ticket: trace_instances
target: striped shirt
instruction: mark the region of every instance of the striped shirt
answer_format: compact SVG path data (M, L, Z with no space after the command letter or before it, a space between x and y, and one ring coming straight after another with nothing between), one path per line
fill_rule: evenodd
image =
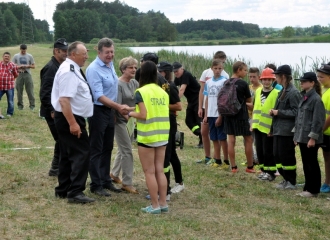
M18 75L18 70L17 66L14 63L10 62L6 64L4 63L6 62L1 61L0 64L0 90L9 90L14 88L15 86L15 79Z

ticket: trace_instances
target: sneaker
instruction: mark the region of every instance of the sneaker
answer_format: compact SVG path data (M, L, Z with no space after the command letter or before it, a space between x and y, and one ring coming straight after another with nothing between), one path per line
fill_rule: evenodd
M246 171L248 173L256 173L256 171L252 168L253 169L246 168L245 172Z
M268 173L262 172L256 177L260 179L266 174Z
M307 191L304 191L298 194L299 196L307 198L316 197L319 195L317 194L313 194Z
M6 118L2 115L0 115L0 119L4 119Z
M178 193L184 190L185 187L183 183L182 185L178 183L176 183L174 187L171 189L171 193Z
M210 165L211 167L216 168L220 167L222 164L220 164L214 163Z
M247 166L249 164L246 162L244 162L240 164L243 166Z
M330 186L328 184L324 183L323 184L320 189L320 192L323 193L330 193Z
M13 116L9 114L8 115L7 113L7 117L10 118Z
M267 173L266 172L263 176L263 177L260 178L260 180L269 181L271 181L275 180L275 176Z
M199 144L195 146L195 148L199 148L202 149L203 147L203 143L199 143Z
M325 198L328 200L330 200L330 197Z
M215 159L211 158L213 159L211 159L205 164L208 165L213 165L211 164L215 163Z
M295 190L296 188L296 186L291 184L288 180L284 188L286 190Z
M276 185L276 188L279 189L284 189L287 183L284 179L283 181Z
M231 171L233 173L237 173L238 172L238 168L232 168Z
M171 197L171 194L167 194L166 199L167 202L169 202Z
M224 170L228 170L230 166L230 165L224 163L220 165L219 168L219 169Z
M203 159L197 160L196 163L203 163L207 164L211 159L212 158L205 158Z
M141 208L141 211L145 213L155 214L159 214L161 213L161 209L160 207L156 208L153 208L151 205L144 208Z
M169 211L168 205L166 206L160 206L161 212L162 213L168 213Z

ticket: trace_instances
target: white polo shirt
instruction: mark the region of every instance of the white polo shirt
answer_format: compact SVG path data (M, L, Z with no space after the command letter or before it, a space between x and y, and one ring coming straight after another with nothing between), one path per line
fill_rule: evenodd
M66 97L70 98L70 102L73 114L83 117L91 117L93 114L93 105L91 93L87 83L83 77L80 72L80 68L75 62L68 58L60 65L60 66L55 76L51 96L51 102L55 110L55 111L62 112L62 109L59 100L62 97ZM71 63L74 67L74 71L70 71L70 67Z

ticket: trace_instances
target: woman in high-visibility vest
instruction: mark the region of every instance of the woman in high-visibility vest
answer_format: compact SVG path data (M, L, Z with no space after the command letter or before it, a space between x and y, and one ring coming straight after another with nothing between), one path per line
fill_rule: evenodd
M157 83L157 68L154 62L148 61L144 61L141 67L141 72L139 81L140 87L135 91L136 112L129 112L128 116L133 117L137 119L137 134L138 152L141 164L145 175L146 183L151 199L151 205L141 209L142 212L156 214L164 213L168 212L168 206L166 202L167 185L167 181L163 170L166 146L168 142L170 125L169 120L169 96Z
M324 104L326 113L325 116L325 123L323 127L323 144L321 145L323 152L324 161L325 169L325 178L324 183L321 187L320 192L325 193L330 193L330 62L326 64L322 64L322 66L321 67L317 69L317 78L323 87L322 90L322 100Z

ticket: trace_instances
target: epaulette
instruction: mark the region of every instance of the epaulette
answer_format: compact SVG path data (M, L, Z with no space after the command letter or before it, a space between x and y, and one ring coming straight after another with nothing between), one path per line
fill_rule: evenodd
M70 71L72 72L76 71L74 69L74 65L72 64L70 64Z

